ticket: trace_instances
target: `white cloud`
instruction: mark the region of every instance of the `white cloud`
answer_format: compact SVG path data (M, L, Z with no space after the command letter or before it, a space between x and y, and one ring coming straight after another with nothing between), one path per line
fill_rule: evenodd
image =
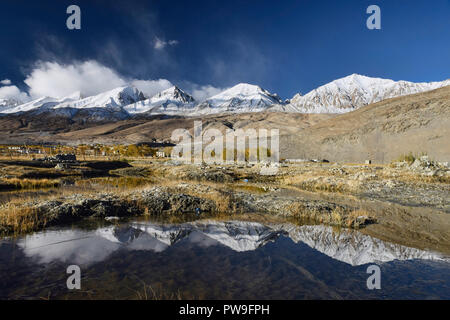
M148 96L152 96L161 91L174 86L171 82L165 79L147 80L131 79L120 76L117 72L92 60L90 61L74 63L69 65L62 65L55 62L39 62L29 76L25 79L25 83L30 87L29 91L31 96L35 98L43 96L49 96L59 98L64 97L79 91L84 96L90 96L122 86L129 85L133 85Z
M134 86L148 97L150 97L160 92L173 86L169 80L165 79L143 80L123 77L114 70L103 65L93 60L82 62L75 62L71 64L64 65L56 62L38 62L24 81L29 87L29 93L22 92L18 87L12 85L0 87L0 98L14 98L24 102L44 96L59 98L65 97L75 92L79 92L84 96L90 96L122 86L130 85ZM183 80L183 88L189 93L198 101L203 101L208 98L226 89L220 88L209 85L200 85ZM0 83L4 84L11 83L7 78Z
M11 80L7 79L3 79L5 80L1 80L0 83L2 85L3 85L7 86L12 84Z
M159 79L157 80L134 80L130 83L134 86L139 90L143 92L147 97L150 97L160 92L173 86L173 84L169 81L165 79Z
M100 92L110 90L117 87L126 85L127 82L113 70L98 63L91 60L86 62L64 65L54 62L39 62L36 67L24 81L30 88L29 95L35 98L43 96L49 96L59 98L72 94L74 92L79 91L86 96L94 95Z
M166 41L162 40L157 37L156 36L154 43L154 49L160 50L164 49L167 45L172 46L174 46L178 44L179 42L176 40L172 40Z
M22 102L26 102L29 101L29 97L27 93L23 92L16 86L3 86L5 87L0 87L0 99L14 99Z
M203 85L203 86L195 84L190 84L190 92L193 97L198 101L200 102L205 100L227 89L228 88L224 88L214 87L210 85Z

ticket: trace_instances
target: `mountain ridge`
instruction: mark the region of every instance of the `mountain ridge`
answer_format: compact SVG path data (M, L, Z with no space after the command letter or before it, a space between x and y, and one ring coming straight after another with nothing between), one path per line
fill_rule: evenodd
M54 110L64 115L68 116L76 114L78 109L85 109L89 119L89 110L96 114L95 119L100 120L109 119L114 110L121 117L117 119L130 118L139 114L153 115L194 116L225 113L271 112L308 113L346 113L376 102L391 98L423 92L450 85L450 79L439 82L419 83L378 78L373 78L356 74L352 74L321 86L303 95L297 94L287 102L283 102L279 96L252 84L240 83L200 102L196 101L193 97L178 87L173 86L147 98L143 93L133 86L123 86L93 96L83 97L80 92L76 92L69 96L60 99L49 97L42 97L23 104L3 99L0 103L0 115L14 114L38 110ZM100 115L105 108L105 119Z
M398 81L387 79L377 78L373 78L356 74L352 74L348 76L334 80L311 91L304 95L296 94L290 101L289 105L280 108L275 106L274 111L278 111L308 113L344 113L355 110L367 105L391 98L433 90L442 87L450 85L450 79L438 82L426 82L416 83L402 80Z

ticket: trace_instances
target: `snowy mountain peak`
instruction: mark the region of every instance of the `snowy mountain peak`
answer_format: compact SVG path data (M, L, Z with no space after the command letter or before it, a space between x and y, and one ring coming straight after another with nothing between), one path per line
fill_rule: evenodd
M175 101L183 103L190 103L194 102L194 98L176 86L167 89L161 92L150 98L153 102L166 100L167 101Z
M83 114L95 115L94 119L123 119L128 118L135 114L159 114L189 116L223 113L239 113L268 111L277 112L314 113L343 113L355 110L366 105L390 98L427 91L450 85L450 79L441 82L417 83L378 78L373 78L357 74L352 74L321 86L304 95L296 94L292 99L283 101L278 96L267 91L256 85L245 83L240 83L213 96L198 104L192 96L175 86L162 91L149 98L133 86L123 86L93 96L83 97L79 91L63 98L43 97L23 104L9 99L0 99L0 114L9 114L25 112L34 110L38 113L52 109L59 114L73 116L83 109Z
M148 114L167 114L171 115L182 114L189 114L195 105L195 99L191 96L176 86L174 86L160 92L146 100L135 102L124 107L127 112L131 114L147 113Z
M66 99L66 102L59 103L54 109L65 108L85 109L96 108L116 108L125 106L145 99L143 93L138 90L134 87L130 86L125 86L123 87L119 87L106 92L101 93L97 95L84 98L76 100L70 101L70 99Z
M58 99L50 97L44 96L46 97L41 97L39 98L26 103L7 108L3 110L1 110L1 113L10 114L25 112L40 108L50 108L56 106L58 103Z
M278 95L272 94L258 86L246 83L240 83L224 91L207 100L218 99L226 99L230 98L241 97L245 99L251 98L257 96L265 96L270 97L279 102Z
M446 80L441 82L419 83L415 83L406 81L394 81L389 79L373 78L357 74L351 74L351 75L338 79L317 88L304 95L295 95L290 104L286 109L291 112L314 113L342 113L354 110L366 105L390 98L427 91L450 85L450 80Z
M245 83L241 83L237 85L209 98L196 108L196 112L203 114L227 112L252 112L263 111L275 104L282 104L281 99L276 94L272 94L258 86Z

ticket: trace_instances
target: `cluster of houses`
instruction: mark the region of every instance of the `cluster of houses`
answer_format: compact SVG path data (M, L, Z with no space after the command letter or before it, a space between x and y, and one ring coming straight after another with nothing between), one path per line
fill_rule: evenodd
M46 157L58 154L74 154L82 156L130 156L127 151L130 146L119 146L83 145L71 147L67 146L41 145L37 146L17 145L0 145L0 155L6 156L23 155L42 155ZM146 148L146 152L141 152L145 156L163 158L170 157L170 153L163 147L152 148L153 150L150 154ZM143 150L143 146L133 146L138 152L140 154L139 150Z
M22 146L11 146L7 147L7 153L9 154L13 153L18 154L42 154L45 152L41 149L37 148L30 148Z

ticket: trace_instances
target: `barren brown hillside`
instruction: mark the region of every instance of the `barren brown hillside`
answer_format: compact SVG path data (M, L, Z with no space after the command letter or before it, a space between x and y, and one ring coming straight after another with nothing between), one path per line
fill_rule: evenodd
M435 90L418 94L385 100L342 115L321 114L273 113L272 112L237 114L227 114L190 118L157 116L105 123L86 122L81 118L70 120L46 112L38 117L25 114L0 118L0 132L3 143L57 142L71 144L87 143L122 144L130 144L154 140L169 141L173 130L180 128L192 129L195 121L202 121L204 129L213 127L223 131L228 128L236 129L241 128L280 128L280 149L282 158L321 158L335 161L360 162L366 159L370 159L376 162L388 162L406 153L426 153L433 158L440 161L450 161L450 86Z
M388 162L402 155L410 152L418 154L426 153L433 158L440 161L448 161L450 157L450 86L428 92L386 100L334 118L325 120L317 124L300 131L296 135L285 136L281 143L282 153L287 157L307 157L324 158L337 161L362 161L366 159L371 159L377 162Z

